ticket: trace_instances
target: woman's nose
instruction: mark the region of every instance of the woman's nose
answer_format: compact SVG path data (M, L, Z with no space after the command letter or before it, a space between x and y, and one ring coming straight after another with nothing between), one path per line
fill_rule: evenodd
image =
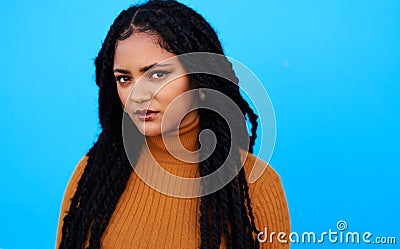
M130 96L131 101L139 103L151 100L152 96L153 96L151 88L146 86L146 82L142 81L139 81L135 83L131 91Z

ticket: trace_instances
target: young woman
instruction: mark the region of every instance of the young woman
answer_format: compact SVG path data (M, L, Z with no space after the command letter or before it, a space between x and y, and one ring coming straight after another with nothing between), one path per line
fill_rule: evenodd
M111 27L95 61L96 71L96 83L99 87L99 116L102 129L97 141L77 165L65 192L61 210L56 244L56 248L221 248L289 248L288 238L290 227L288 209L280 178L272 168L251 154L256 136L257 116L239 93L238 81L230 63L225 57L216 33L203 17L187 6L172 0L153 0L122 11ZM235 137L238 133L230 132L229 125L219 113L205 108L194 108L216 100L205 91L179 97L197 89L211 89L229 97L240 111L233 116L229 105L219 104L222 114L238 118L238 125L249 141L248 145ZM206 52L221 55L224 60L216 66L236 82L212 74L200 73L187 74L191 65L178 56L195 52ZM230 180L214 191L209 191L211 182L202 178L217 171L225 163L232 172L236 172ZM193 184L181 185L167 181L154 169L155 165L176 176L187 178L201 178L200 185ZM258 181L248 184L249 173L255 165L261 166L265 169ZM192 154L193 161L182 160L172 155L187 151L196 153ZM200 133L205 130L211 131L214 135L202 141ZM243 121L247 116L252 127L250 137ZM216 142L213 148L208 142L214 137ZM130 122L131 128L123 128ZM129 121L123 119L127 113Z

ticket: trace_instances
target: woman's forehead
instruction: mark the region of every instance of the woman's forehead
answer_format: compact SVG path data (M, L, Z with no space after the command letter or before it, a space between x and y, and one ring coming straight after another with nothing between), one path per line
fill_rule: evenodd
M132 35L126 39L120 41L119 40L115 50L114 61L115 66L119 65L121 66L130 64L129 65L134 67L138 69L138 71L142 71L142 69L165 61L165 59L169 61L164 63L172 64L176 63L175 55L163 48L156 41L155 43L156 38L152 35L140 33L137 33Z

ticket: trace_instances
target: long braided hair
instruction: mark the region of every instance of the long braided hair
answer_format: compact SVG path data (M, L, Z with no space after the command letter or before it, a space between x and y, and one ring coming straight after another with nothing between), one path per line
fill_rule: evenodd
M223 50L216 33L207 21L191 8L173 0L151 0L141 5L132 6L121 12L112 25L95 60L96 72L96 83L99 88L99 118L102 130L96 142L88 152L88 162L80 179L68 212L64 219L60 248L83 248L87 239L89 243L88 248L100 248L101 238L108 224L120 197L124 191L133 169L126 154L122 137L122 127L123 111L117 91L113 70L113 64L116 43L130 36L134 31L156 34L161 47L177 55L193 52L210 52L223 55ZM228 248L259 248L259 244L254 235L259 232L255 225L244 169L241 168L236 176L226 185L216 192L201 197L200 206L200 214L201 249L220 248L221 239L225 238ZM247 150L252 153L256 137L257 123L257 116L240 94L237 79L230 63L227 59L222 67L233 77L235 85L217 76L206 74L190 74L199 87L218 90L234 101L251 124L251 134ZM200 176L208 175L217 169L227 157L231 140L229 129L224 119L212 111L199 109L200 123L202 129L209 129L213 131L218 141L214 151L207 159L199 163ZM142 142L137 140L133 153L133 159L138 157ZM237 167L240 162L239 150L236 148L233 165ZM132 164L138 162L133 160Z

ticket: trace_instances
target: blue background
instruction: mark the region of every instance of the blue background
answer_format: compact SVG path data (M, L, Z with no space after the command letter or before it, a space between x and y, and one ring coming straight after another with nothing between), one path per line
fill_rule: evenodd
M184 1L203 15L217 31L227 54L246 65L260 78L269 94L275 109L277 124L277 141L271 164L280 174L289 205L292 230L298 232L335 230L337 220L345 220L348 224L348 231L371 232L377 236L395 236L400 244L399 184L400 94L400 2L395 0L345 0L297 1L292 0L254 1L249 2L228 0L208 1L189 1ZM93 61L112 22L119 12L135 2L129 1L81 1L18 0L0 2L0 49L1 105L0 140L0 248L7 249L38 248L54 248L59 210L65 187L77 162L92 145L100 131L97 116L97 90L95 86ZM373 246L333 244L325 243L323 247L340 248L344 247L367 248ZM319 248L321 245L299 244L291 248Z

